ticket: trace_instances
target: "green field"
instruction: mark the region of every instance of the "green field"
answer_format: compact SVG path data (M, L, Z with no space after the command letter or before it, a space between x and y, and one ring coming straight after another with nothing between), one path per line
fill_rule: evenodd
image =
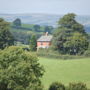
M45 70L44 77L43 75L42 82L44 86L45 90L47 90L47 89L52 82L58 81L64 83L66 85L68 85L68 83L73 82L82 82L86 83L88 88L90 88L90 58L83 59L77 60L73 59L75 60L59 60L51 59L43 58L39 58L39 60L40 64L44 66Z

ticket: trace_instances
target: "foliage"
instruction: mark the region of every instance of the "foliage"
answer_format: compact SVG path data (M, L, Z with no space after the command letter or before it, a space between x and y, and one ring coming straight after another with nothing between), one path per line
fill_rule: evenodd
M37 49L37 40L35 35L32 35L31 39L30 40L30 50L32 51L36 51Z
M70 83L68 87L66 87L62 84L58 82L55 82L51 84L49 88L49 90L88 90L86 86L86 84L79 82L81 83Z
M39 49L37 53L38 56L40 57L44 57L52 59L54 58L55 59L59 59L66 60L70 59L71 60L75 59L86 58L86 56L82 55L83 56L79 55L68 55L70 54L63 55L59 53L57 52L59 51L56 51L48 49Z
M14 44L14 38L9 30L9 23L5 21L1 18L0 19L0 49L4 49L5 47L10 46Z
M17 27L21 27L21 19L18 18L13 21L13 25Z
M24 51L21 48L12 46L13 47L10 47L0 51L0 90L39 90L40 86L41 88L41 83L40 79L42 76L44 71L42 66L40 66L40 63L39 65L38 60L36 56L28 52ZM36 88L33 88L34 87Z
M12 33L15 39L16 43L19 42L23 43L21 44L27 44L25 45L29 44L29 41L33 33L34 32L27 31L23 31L19 30L17 31L13 29L14 30L11 30Z
M51 84L49 88L49 90L65 90L65 86L62 84L58 82L55 82Z
M34 27L33 27L36 32L39 32L40 30L40 25L34 25Z
M89 42L89 47L88 48L84 53L84 55L89 57L90 55L90 44Z
M39 24L40 29L39 27L38 30L35 30L35 26L36 26L38 25L28 24L23 24L21 25L23 26L19 27L14 26L12 23L10 24L11 28L10 30L15 38L16 42L20 42L24 44L29 44L29 40L30 40L32 35L35 34L38 39L44 32L45 34L44 29L45 31L45 26L40 26ZM49 30L51 31L51 34L54 30L53 27L49 26L48 27L53 30Z
M44 32L48 32L50 35L52 33L54 28L51 26L45 26L44 31Z
M69 90L87 90L86 84L82 83L70 83L69 86Z
M84 54L85 56L90 57L90 50L86 50Z
M87 39L86 36L83 35L83 34L76 32L77 33L73 33L72 37L67 38L67 40L64 44L64 46L68 53L73 54L73 55L77 53L79 54L83 54L85 51L86 50L88 49L88 44L89 44Z
M88 39L90 44L90 34L88 34Z
M60 19L58 23L58 27L55 33L54 34L53 43L53 47L54 49L59 51L60 53L65 54L80 54L84 53L85 49L86 51L88 47L88 43L89 44L87 39L87 35L84 29L83 25L79 24L75 19L75 17L76 15L72 13L68 14L64 16ZM83 43L85 44L82 44Z
M60 27L66 28L70 30L71 28L72 31L76 31L81 33L85 33L85 31L83 25L82 25L75 20L76 15L74 13L70 13L65 15L58 21L58 28L62 28Z

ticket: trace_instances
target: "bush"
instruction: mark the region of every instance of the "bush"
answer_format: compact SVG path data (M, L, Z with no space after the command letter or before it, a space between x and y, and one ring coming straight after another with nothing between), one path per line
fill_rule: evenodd
M65 60L70 59L75 59L84 58L85 56L72 55L68 55L67 53L67 55L63 55L56 51L55 51L48 49L39 49L37 53L38 56L50 58L63 59Z
M86 84L82 83L70 83L69 86L69 90L87 90Z
M85 51L84 56L90 57L90 50L86 50L88 51Z
M70 83L69 86L65 86L62 84L58 82L53 82L50 86L48 90L90 90L90 89L87 89L86 84L82 83Z
M49 88L49 90L65 90L65 86L62 84L58 82L55 82L51 84Z
M42 90L41 80L40 79L42 76L44 72L44 70L42 66L38 63L38 58L34 55L33 54L23 50L24 49L17 47L13 46L8 48L7 48L3 50L0 50L0 90ZM32 88L33 87L35 88Z
M89 58L90 54L90 43L88 49L88 50L85 51L84 56L88 56Z

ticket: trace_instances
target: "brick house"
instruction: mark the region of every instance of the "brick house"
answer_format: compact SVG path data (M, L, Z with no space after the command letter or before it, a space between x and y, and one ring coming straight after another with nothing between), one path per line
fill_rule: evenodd
M52 36L53 35L48 35L48 32L46 32L46 34L41 36L37 41L37 49L42 48L49 48L51 44Z

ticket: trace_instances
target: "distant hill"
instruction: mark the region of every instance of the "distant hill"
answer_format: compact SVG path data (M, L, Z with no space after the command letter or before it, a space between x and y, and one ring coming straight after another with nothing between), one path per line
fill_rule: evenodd
M3 18L7 21L11 22L17 18L20 18L21 19L23 23L28 24L36 24L44 26L49 25L47 26L52 26L56 27L57 25L58 20L64 15L54 15L50 14L52 15L48 14L0 14L0 18ZM90 32L90 16L77 16L76 19L77 21L84 25L87 32Z
M86 32L90 33L90 26L85 26L85 28Z

